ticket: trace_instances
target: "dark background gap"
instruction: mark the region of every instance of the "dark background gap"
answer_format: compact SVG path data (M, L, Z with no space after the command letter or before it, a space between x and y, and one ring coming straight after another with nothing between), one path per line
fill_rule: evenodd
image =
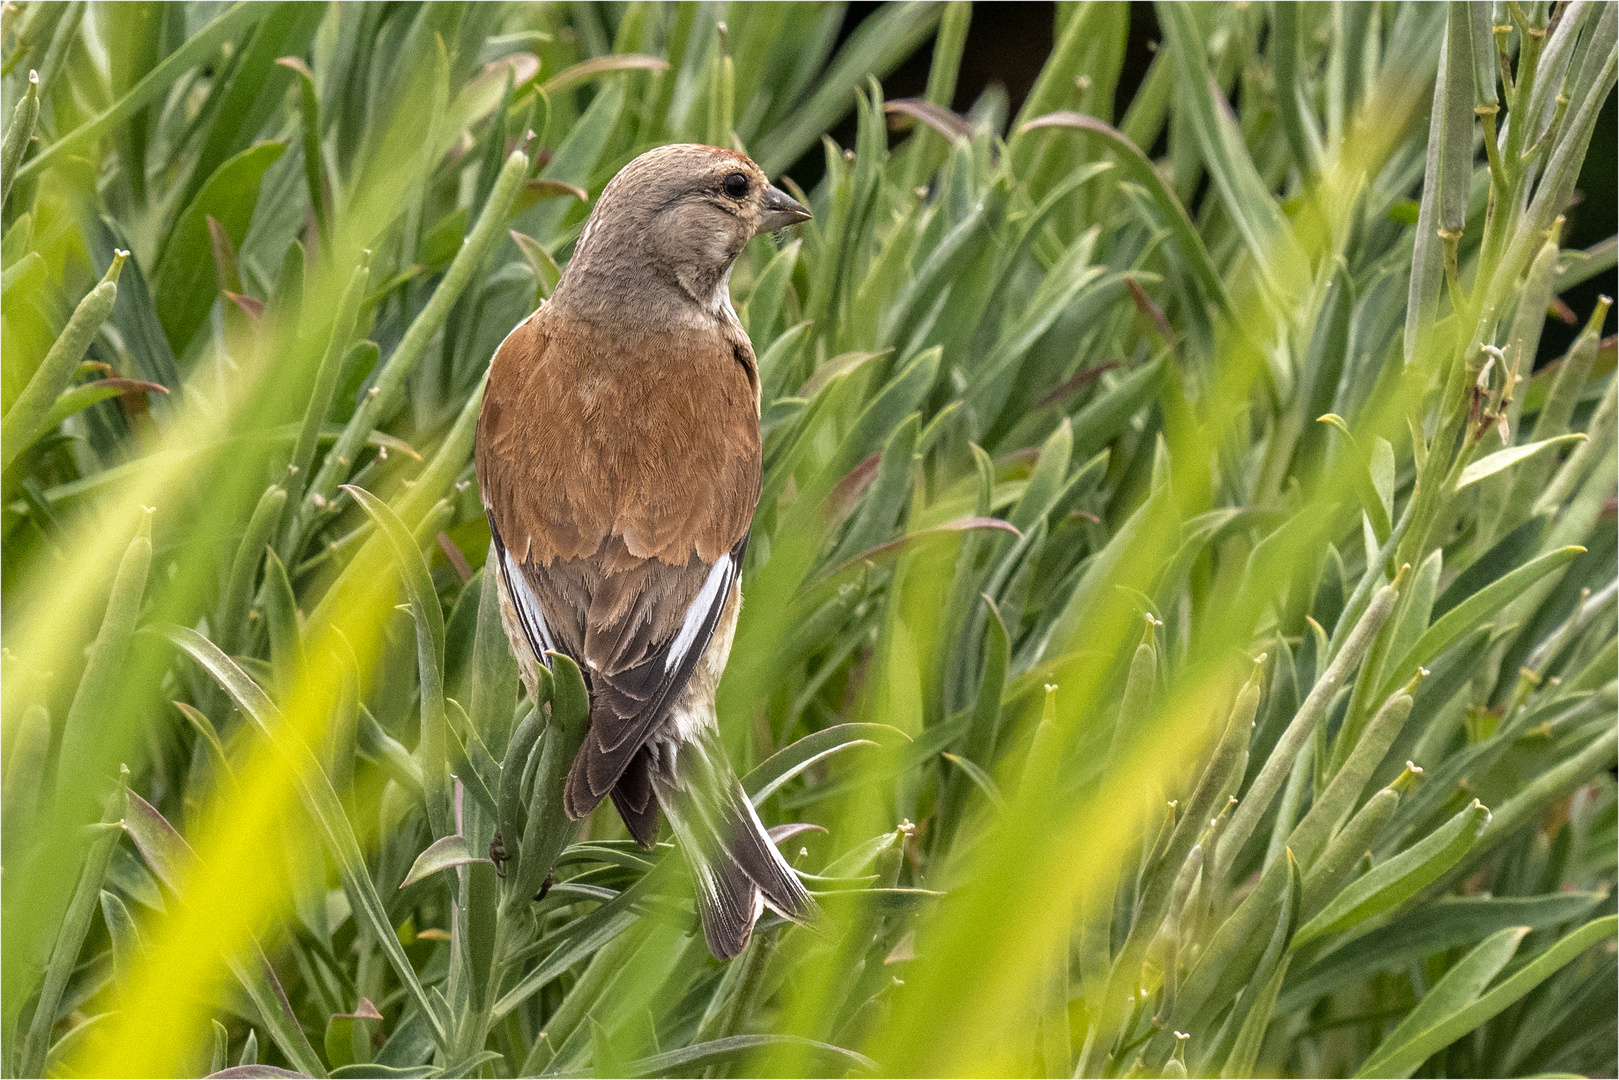
M952 108L965 113L988 86L997 82L1008 92L1010 116L1016 117L1053 45L1055 3L1028 0L999 3L980 3L974 6ZM1614 234L1619 223L1619 187L1616 182L1616 163L1619 159L1619 117L1615 116L1619 91L1610 94L1598 121L1579 181L1580 201L1568 211L1563 244L1568 249L1587 248ZM1613 269L1569 290L1561 296L1577 316L1574 326L1550 317L1543 333L1537 366L1559 357L1567 350L1593 309L1599 295L1619 296L1619 271ZM1131 4L1129 35L1112 122L1121 119L1147 71L1160 35L1152 5L1136 1ZM931 40L882 80L885 99L923 96L934 50ZM822 147L815 146L788 171L796 183L808 191L825 175ZM847 4L839 44L882 4L862 0ZM853 147L857 124L852 114L830 132L840 146ZM1619 311L1609 311L1603 333L1613 335ZM1161 156L1165 141L1163 136L1148 152Z

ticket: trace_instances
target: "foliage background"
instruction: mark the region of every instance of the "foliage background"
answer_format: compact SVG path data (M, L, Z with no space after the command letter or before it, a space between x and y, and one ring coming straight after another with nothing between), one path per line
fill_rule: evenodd
M1613 168L1614 4L1063 4L1023 35L1051 49L1018 96L968 86L989 14L966 5L679 4L72 4L5 7L0 601L4 616L0 1032L7 1075L460 1075L575 1074L1502 1075L1615 1071L1615 356L1608 305L1591 291L1614 270L1612 199L1576 205L1588 152ZM768 921L731 966L707 958L670 849L640 853L608 812L577 835L559 818L555 781L580 733L582 686L563 663L544 703L522 701L480 566L488 540L470 473L471 428L493 347L553 286L594 194L639 150L678 138L736 145L801 181L817 220L745 252L731 285L763 365L767 470L720 717L739 772L834 919L823 936ZM483 854L498 827L510 857L503 879Z

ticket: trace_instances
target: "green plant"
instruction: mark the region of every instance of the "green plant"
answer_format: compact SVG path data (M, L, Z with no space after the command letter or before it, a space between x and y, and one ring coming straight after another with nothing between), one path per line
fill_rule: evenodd
M1563 251L1560 224L1616 66L1614 5L1474 4L1275 5L1159 5L1162 45L1114 128L1130 11L1121 3L1062 5L1052 54L1018 116L990 92L964 117L949 110L971 11L967 4L886 6L837 49L838 5L25 5L5 12L3 429L3 1065L7 1072L407 1075L850 1073L1477 1075L1614 1068L1616 392L1604 301L1566 356L1534 371L1545 312L1560 292L1613 266L1615 246ZM766 471L720 718L744 783L832 917L824 935L769 920L729 966L707 958L672 849L641 852L606 813L578 834L558 811L559 781L583 731L583 681L561 660L536 702L522 700L482 562L489 537L471 481L470 443L489 354L556 281L594 193L640 149L679 138L741 145L776 175L853 109L855 147L832 143L801 234L745 251L731 287L762 362ZM936 34L926 99L885 103L875 78Z

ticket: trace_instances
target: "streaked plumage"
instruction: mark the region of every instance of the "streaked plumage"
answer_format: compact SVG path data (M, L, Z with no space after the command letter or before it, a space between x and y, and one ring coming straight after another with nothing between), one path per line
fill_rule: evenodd
M714 698L741 605L740 570L760 484L759 380L753 350L728 301L730 264L753 234L808 217L744 156L714 147L676 146L650 151L626 166L598 200L555 295L509 335L495 354L479 422L475 460L483 501L491 525L506 628L530 691L545 650L564 652L581 665L592 695L591 725L569 775L564 806L578 820L609 796L637 840L648 847L656 840L660 806L693 868L698 906L710 950L722 959L740 952L763 905L796 920L812 916L814 903L771 844L725 757L715 722Z

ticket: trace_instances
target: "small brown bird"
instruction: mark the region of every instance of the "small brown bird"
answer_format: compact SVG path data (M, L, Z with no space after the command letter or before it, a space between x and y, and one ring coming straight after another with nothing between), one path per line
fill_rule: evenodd
M811 217L743 154L703 145L671 145L649 151L623 167L598 199L553 296L506 338L493 358L476 436L476 473L493 537L504 623L531 695L547 650L561 652L578 662L591 694L590 727L568 777L564 805L571 819L584 818L608 795L636 840L650 848L657 838L661 806L694 873L697 907L711 953L724 960L742 951L764 906L799 922L813 919L817 907L771 842L725 755L716 723L715 693L731 647L741 601L740 570L761 483L760 385L755 354L729 300L730 267L750 239Z

